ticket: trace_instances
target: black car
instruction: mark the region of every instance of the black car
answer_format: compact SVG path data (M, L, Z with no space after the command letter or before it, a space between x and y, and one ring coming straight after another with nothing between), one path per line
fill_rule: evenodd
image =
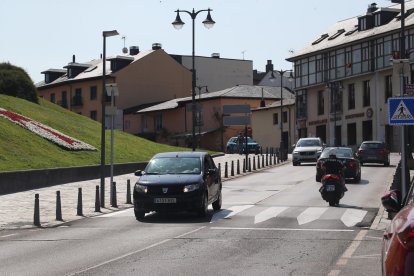
M142 220L147 212L156 211L194 211L203 217L207 214L208 204L212 204L214 210L220 210L222 202L222 190L221 175L212 158L207 152L167 152L157 154L151 159L146 167L143 171L137 170L134 174L139 177L134 187L133 197L134 199L134 212L137 220Z
M385 143L380 141L364 141L360 146L357 151L357 157L362 165L365 163L381 163L385 166L389 166L390 162L390 152L387 147Z
M344 172L344 178L352 178L358 183L361 178L361 166L359 160L355 158L352 149L347 147L328 147L323 150L320 157L317 162L316 167L316 182L320 182L322 177L324 174L324 161L334 155L338 158L344 161L346 168Z

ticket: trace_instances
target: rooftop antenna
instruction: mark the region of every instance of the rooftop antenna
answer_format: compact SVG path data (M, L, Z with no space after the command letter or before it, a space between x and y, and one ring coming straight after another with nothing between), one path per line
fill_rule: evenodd
M240 53L242 53L243 59L244 60L245 59L245 55L244 55L246 51L247 50L244 50Z
M125 45L126 36L122 36L122 38L124 41L124 46L122 50L122 51L124 54L128 53L128 50Z

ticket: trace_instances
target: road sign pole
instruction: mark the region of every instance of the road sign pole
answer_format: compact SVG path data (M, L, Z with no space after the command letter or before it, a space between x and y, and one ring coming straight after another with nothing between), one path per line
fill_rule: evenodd
M405 130L405 125L400 125L401 131L401 191L402 199L403 201L406 195L406 163L407 159L406 157ZM400 96L404 98L404 68L405 67L401 66L400 73Z

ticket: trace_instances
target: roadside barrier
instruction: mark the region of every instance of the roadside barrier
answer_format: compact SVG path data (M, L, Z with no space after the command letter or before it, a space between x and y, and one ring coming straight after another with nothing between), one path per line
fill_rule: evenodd
M77 216L83 216L83 212L82 199L82 188L78 188L78 197L77 212Z
M224 177L227 178L228 178L228 162L225 162L225 173Z
M132 204L131 196L130 185L130 179L127 180L127 185L126 200L126 204Z
M240 173L240 163L238 158L237 160L237 170L236 171L238 176Z
M253 157L253 169L255 172L256 168L256 159L254 155Z
M231 176L234 176L234 160L232 160L231 163Z
M59 221L63 221L62 217L61 202L60 191L56 191L56 220Z
M34 213L34 223L33 223L34 225L39 227L41 226L40 222L40 218L39 201L39 194L35 194L35 198Z
M246 163L247 163L246 159L243 159L243 173L246 173Z
M99 185L96 185L95 200L95 212L101 212L100 207L100 202L99 189Z

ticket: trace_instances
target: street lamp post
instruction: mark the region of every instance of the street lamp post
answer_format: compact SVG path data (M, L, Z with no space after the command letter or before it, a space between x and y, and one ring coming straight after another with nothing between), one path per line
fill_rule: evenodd
M284 145L283 138L283 77L285 73L290 73L289 80L292 80L292 70L273 70L271 73L270 81L274 82L275 80L274 72L277 72L280 76L280 96L281 100L280 105L281 114L280 121L280 130L281 134L280 139L280 147L279 153L280 151L280 157L282 161L286 160L285 152L286 146Z
M101 207L105 207L105 117L106 95L105 88L106 82L106 37L115 36L119 34L115 29L111 31L102 31L103 39L103 55L102 60L103 64L102 79L102 87L101 110L101 154L100 177L100 184L101 188L100 203Z
M192 19L192 149L194 152L196 147L195 124L196 120L195 109L195 93L196 83L195 62L195 18L200 12L207 11L208 13L206 18L203 22L204 26L209 29L209 28L213 27L215 23L212 19L210 13L213 9L201 10L196 12L193 8L192 12L185 10L180 10L176 10L177 15L175 20L172 24L174 28L178 30L182 28L185 23L181 20L180 15L180 11L189 14Z
M333 141L333 146L338 146L337 143L337 118L337 100L338 102L337 96L339 89L342 89L342 83L340 82L331 82L327 84L327 86L331 92L331 101L332 105L331 106L333 109L334 116L334 120Z
M197 126L198 124L198 136L199 138L198 145L201 149L201 91L204 87L207 93L209 92L208 90L208 86L206 85L204 86L196 86L197 90L198 88L199 98L199 107L197 111L198 117Z

